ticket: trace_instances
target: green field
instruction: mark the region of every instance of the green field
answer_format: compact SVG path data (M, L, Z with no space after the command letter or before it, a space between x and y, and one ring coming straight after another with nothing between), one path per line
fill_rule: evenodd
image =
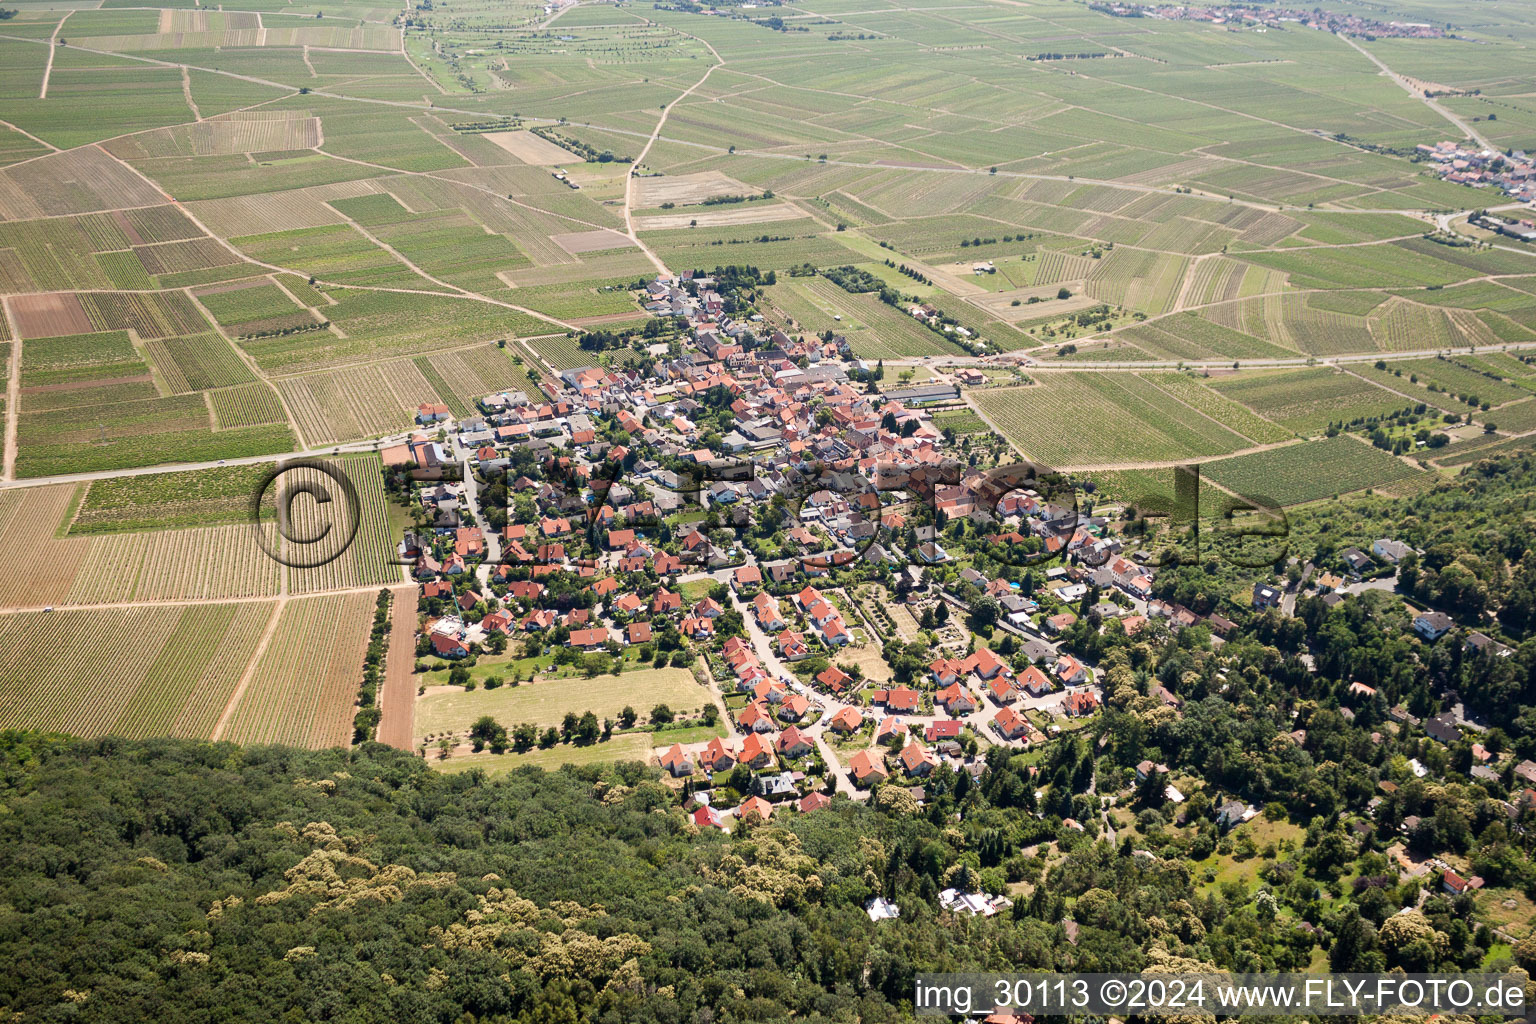
M655 704L666 703L683 718L700 710L711 697L687 669L649 669L587 679L550 679L465 692L457 688L438 688L417 701L414 727L418 736L467 731L473 722L487 713L509 728L524 721L541 726L558 725L569 710L581 715L590 709L600 719L617 717L625 706L633 706L644 721Z
M1331 424L1385 414L1413 404L1410 400L1379 387L1350 373L1321 367L1297 370L1261 371L1212 378L1208 383L1218 393L1247 407L1263 417L1302 435L1319 435Z
M74 534L125 532L243 522L248 520L249 503L271 465L252 465L124 477L91 481L67 532Z
M1349 435L1342 434L1333 438L1297 444L1203 464L1202 471L1209 479L1246 497L1271 500L1281 505L1292 505L1408 479L1421 472L1404 461Z
M1192 414L1191 409L1148 381L1133 374L1083 372L1042 374L1040 383L1029 387L979 391L971 396L978 409L1029 457L1057 466L1168 460L1214 455L1253 446L1249 440L1212 419Z

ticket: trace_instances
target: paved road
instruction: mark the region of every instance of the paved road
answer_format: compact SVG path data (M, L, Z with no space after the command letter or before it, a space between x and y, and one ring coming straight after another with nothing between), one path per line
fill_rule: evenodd
M320 458L338 453L375 451L382 447L402 443L409 438L409 433L375 440L361 441L309 450L191 463L180 463L125 469L56 475L0 482L0 489L65 483L216 468L220 466L256 465L306 457Z

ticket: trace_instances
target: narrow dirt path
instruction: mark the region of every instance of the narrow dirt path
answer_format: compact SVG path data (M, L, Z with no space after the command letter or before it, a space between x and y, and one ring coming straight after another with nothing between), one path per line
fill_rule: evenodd
M234 691L231 695L210 737L214 742L222 739L244 694L255 675L256 669L275 632L287 600L286 596L274 600L271 616Z
M667 120L675 106L685 100L706 82L714 70L725 65L725 61L711 44L699 37L689 35L704 46L715 59L717 63L708 68L701 78L665 107L656 125L639 153L635 158L626 177L623 209L626 234L643 253L662 275L670 276L670 272L665 263L637 235L633 218L633 206L634 184L638 169L656 142Z
M22 340L11 329L10 355L8 366L3 454L3 469L0 473L0 479L8 481L14 478L15 459L17 453L19 401Z
M184 100L197 121L201 122L203 118L197 105L192 95L189 69L182 67L182 84Z
M49 45L49 51L40 88L39 99L46 99L55 55L57 51L59 36L65 22L73 11L68 11L63 15L50 38Z
M1368 59L1395 83L1424 104L1483 148L1497 150L1488 140L1474 130L1459 117L1429 97L1423 95L1381 60L1349 36L1339 33L1337 36Z

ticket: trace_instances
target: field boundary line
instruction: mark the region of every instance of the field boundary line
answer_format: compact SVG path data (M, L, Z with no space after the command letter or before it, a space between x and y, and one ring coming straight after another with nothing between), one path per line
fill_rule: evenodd
M193 98L191 90L190 70L184 65L181 69L182 75L182 82L184 99L197 121L201 122L204 120Z
M279 597L273 603L273 608L267 624L235 689L220 716L210 736L211 740L218 741L226 731L242 698L255 674L256 668L265 652L276 630L287 601L287 597Z
M1142 373L1135 373L1134 375L1173 401L1215 425L1238 435L1251 441L1258 440L1246 434L1237 428L1221 422L1209 414L1162 387L1158 383ZM1256 416L1268 423L1278 426L1252 409L1248 409Z
M8 370L3 451L3 462L0 466L0 478L9 482L13 477L18 444L20 378L22 341L11 318L8 304L0 299L0 316L4 316L8 334L12 337Z
M406 44L407 28L403 19L400 31L400 51L402 56L412 68L426 80L440 95L447 95L447 90L415 62L410 56ZM408 3L405 9L407 14L411 11ZM308 63L307 47L306 49L305 61Z

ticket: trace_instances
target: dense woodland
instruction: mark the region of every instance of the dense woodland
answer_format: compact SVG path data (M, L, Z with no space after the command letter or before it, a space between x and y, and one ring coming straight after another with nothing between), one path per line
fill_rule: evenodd
M1421 912L1391 917L1399 898L1383 858L1340 828L1334 807L1310 807L1306 849L1267 852L1261 897L1244 884L1210 887L1178 853L1218 839L1208 821L1195 821L1152 858L1060 827L1058 805L1035 817L1028 771L996 753L982 783L940 773L924 810L894 788L866 807L839 800L829 810L723 833L698 833L653 771L634 764L547 773L529 768L492 781L475 772L439 775L417 758L377 745L319 752L172 741L86 743L12 732L3 736L3 910L0 1002L26 1020L133 1021L556 1021L905 1020L915 970L1027 968L1134 971L1174 956L1243 969L1303 967L1321 943L1338 969L1447 969L1479 965L1492 937L1476 922L1470 900L1431 895ZM1370 773L1369 761L1318 772L1300 751L1252 763L1273 726L1263 714L1245 723L1215 697L1167 734L1146 735L1123 718L1111 723L1112 745L1132 757L1159 741L1177 762L1198 762L1215 777L1320 804L1329 785L1353 801L1351 773ZM998 918L953 921L935 906L941 886L992 885L998 872L1042 883ZM1043 771L1070 805L1094 771L1087 742L1060 743ZM1503 823L1468 804L1466 841L1493 859L1510 846ZM872 924L861 905L879 892L901 903L901 920ZM1031 847L1055 839L1061 854L1043 874ZM1076 945L1064 938L1068 904L1078 926ZM1156 837L1159 811L1146 808L1143 825Z

